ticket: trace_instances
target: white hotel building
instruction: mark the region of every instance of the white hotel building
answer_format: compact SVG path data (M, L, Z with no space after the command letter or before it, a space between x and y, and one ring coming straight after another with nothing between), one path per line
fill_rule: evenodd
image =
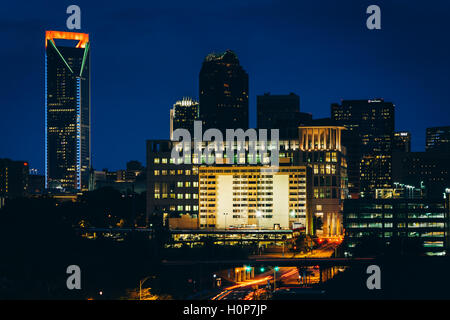
M213 167L199 167L199 229L293 229L304 226L307 233L313 231L308 228L307 221L311 221L310 211L307 205L308 190L307 185L307 166L286 166L278 167L248 166L242 167L217 166Z

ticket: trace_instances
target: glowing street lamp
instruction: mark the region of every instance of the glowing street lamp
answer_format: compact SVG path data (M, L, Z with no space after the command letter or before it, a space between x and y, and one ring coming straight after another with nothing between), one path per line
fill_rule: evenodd
M276 289L276 272L279 271L279 267L277 266L275 266L273 270L274 270L274 289L273 291L277 290Z

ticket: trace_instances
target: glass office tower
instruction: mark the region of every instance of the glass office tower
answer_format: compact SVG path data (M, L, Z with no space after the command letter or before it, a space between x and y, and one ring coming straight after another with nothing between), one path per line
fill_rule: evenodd
M91 123L90 116L90 48L89 35L82 33L51 31L46 31L45 42L45 82L46 164L46 188L61 188L67 191L82 190L88 190L89 172L91 161L90 130Z

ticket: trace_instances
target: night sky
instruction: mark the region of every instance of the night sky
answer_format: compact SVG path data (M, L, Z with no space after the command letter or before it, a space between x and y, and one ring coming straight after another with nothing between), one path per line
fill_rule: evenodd
M89 33L91 43L92 147L94 169L123 169L127 160L137 159L145 163L145 139L169 138L169 110L175 101L184 96L198 97L198 77L202 61L208 53L230 49L236 52L250 79L250 125L256 124L256 95L270 92L274 94L297 93L301 100L301 111L313 113L314 118L330 116L330 104L345 99L361 99L381 97L396 104L396 130L412 131L413 151L424 150L426 126L450 125L449 105L450 61L450 2L445 0L423 1L392 0L388 1L244 1L240 0L176 1L72 1L3 1L0 10L1 57L0 98L0 157L30 161L31 166L44 174L44 30L66 30L67 6L75 3L81 7L81 32ZM365 9L372 4L381 6L382 30L367 30Z

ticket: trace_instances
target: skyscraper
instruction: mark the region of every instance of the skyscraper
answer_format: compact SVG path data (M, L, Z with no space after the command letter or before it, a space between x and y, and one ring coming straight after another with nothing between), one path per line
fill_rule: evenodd
M269 93L264 93L266 94L257 96L257 127L260 129L279 129L279 137L281 140L298 138L298 127L301 125L306 125L312 121L312 115L308 113L304 113L300 112L300 100L299 96L293 93L286 95L272 95Z
M347 148L348 160L348 177L349 193L354 197L358 197L361 191L365 195L371 195L375 191L373 187L388 187L391 183L391 171L384 171L391 168L391 156L395 123L394 108L394 104L390 102L386 102L382 99L370 99L368 100L343 100L340 105L336 103L331 105L331 116L336 124L345 126L348 130L343 133L342 140L343 145Z
M45 42L46 53L45 58L45 99L46 147L46 188L63 188L67 190L88 190L88 185L91 160L90 131L91 122L90 115L90 45L88 34L81 33L54 31L46 31Z
M194 121L199 120L199 103L191 98L185 96L183 99L176 102L173 107L170 111L170 137L172 140L173 131L179 128L188 129L193 138L194 132Z
M210 54L205 58L200 72L199 81L200 115L205 130L209 128L216 128L220 130L224 133L226 129L232 129L241 128L245 130L249 127L248 96L249 82L248 75L239 62L237 55L229 49L223 53L219 54Z
M450 126L446 126L444 127L432 127L426 129L426 151L431 151L450 152Z

